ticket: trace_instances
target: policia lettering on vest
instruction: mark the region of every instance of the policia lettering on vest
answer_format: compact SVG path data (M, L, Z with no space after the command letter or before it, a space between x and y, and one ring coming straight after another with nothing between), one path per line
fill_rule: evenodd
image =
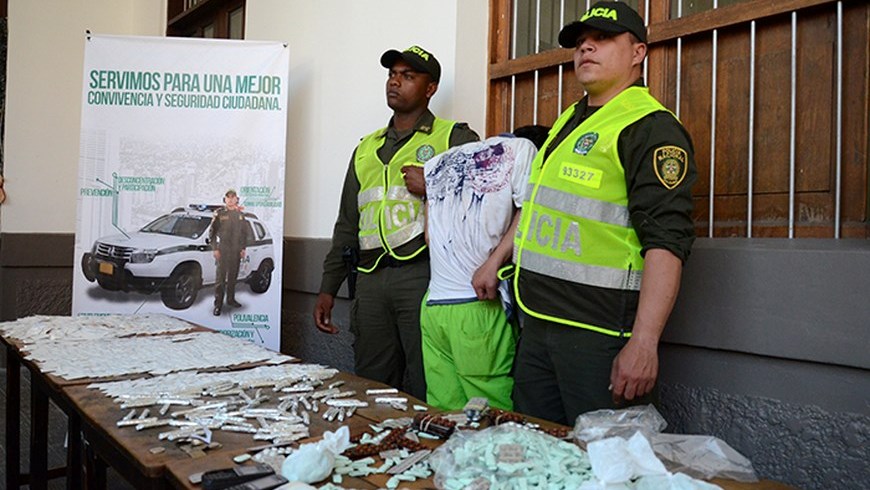
M528 234L525 239L542 247L548 247L563 253L571 249L577 257L582 255L580 243L579 222L566 220L564 224L561 217L554 217L548 214L533 211L527 227Z
M597 2L576 21L565 25L559 35L560 45L574 50L574 73L587 95L564 112L554 124L546 143L535 159L514 245L514 285L518 303L525 314L515 365L514 407L516 411L570 425L581 412L647 401L658 375L658 342L678 293L683 262L687 259L693 240L691 186L697 180L691 139L676 117L649 94L640 77L647 50L645 25L639 15L623 2Z
M335 297L349 272L343 257L353 257L357 268L356 295L351 306L350 329L354 336L354 364L356 374L400 388L418 398L425 399L426 391L422 361L420 326L420 305L429 281L429 260L424 238L423 196L426 192L421 170L425 161L450 147L478 140L478 135L465 124L438 118L428 110L429 101L437 90L442 68L434 55L421 47L413 46L403 51L390 50L381 55L381 65L389 70L385 88L387 104L394 112L387 126L364 136L354 151L346 175L330 250L324 262L321 288L313 313L315 324L320 331L333 334L339 331L331 317Z

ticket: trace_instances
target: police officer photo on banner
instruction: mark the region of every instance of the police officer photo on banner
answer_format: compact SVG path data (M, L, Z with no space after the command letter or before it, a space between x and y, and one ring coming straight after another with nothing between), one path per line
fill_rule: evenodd
M289 59L284 43L243 41L174 39L90 35L86 40L80 162L78 186L79 200L73 290L73 314L82 315L165 313L279 350L280 344L281 279L286 131L286 93Z
M250 226L239 204L239 197L234 189L229 189L223 198L224 206L216 211L210 225L209 239L216 263L216 271L213 314L218 317L221 313L225 296L227 306L235 308L243 307L236 299L235 292L240 270L240 263L246 259L246 248L251 239L251 231ZM256 292L263 292L268 289L269 282L268 278L257 278L251 289Z

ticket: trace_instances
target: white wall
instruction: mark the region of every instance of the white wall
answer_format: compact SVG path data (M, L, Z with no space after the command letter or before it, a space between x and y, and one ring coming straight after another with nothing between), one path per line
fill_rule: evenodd
M361 136L386 124L390 115L384 96L385 71L379 64L380 55L387 49L403 49L416 43L435 53L442 65L442 80L431 107L438 116L466 121L484 137L488 6L487 0L248 0L246 10L246 39L277 40L289 42L291 56L286 192L285 235L299 237L330 237L342 185L350 154ZM78 163L84 30L105 34L162 35L165 31L165 0L9 0L9 32L5 164L7 202L0 207L0 232L72 233L75 229L76 183Z
M454 100L457 116L471 125L482 138L487 137L485 124L486 120L487 90L488 81L487 74L488 65L489 0L463 0L457 2L457 28L455 61L455 96Z
M482 135L485 116L487 0L354 0L260 0L247 2L246 39L285 40L290 46L290 76L285 223L285 235L299 237L330 237L335 219L342 185L352 151L362 136L386 124L391 114L385 100L386 70L380 66L380 55L388 49L404 49L416 43L435 54L442 66L441 83L430 107L436 115L466 121ZM458 15L462 23L480 31L467 35L457 35Z
M160 35L165 32L165 2L152 0L8 0L8 34L4 172L7 200L0 208L0 230L6 233L35 232L74 232L75 222L82 82L82 68L86 30L96 33L126 35Z

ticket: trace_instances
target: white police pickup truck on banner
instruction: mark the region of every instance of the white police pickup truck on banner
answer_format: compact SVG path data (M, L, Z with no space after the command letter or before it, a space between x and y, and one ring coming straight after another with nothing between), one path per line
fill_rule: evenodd
M248 339L278 351L280 344L281 278L289 49L283 43L216 40L88 35L85 41L81 145L79 170L73 306L74 315L159 312L170 314L236 337ZM235 190L245 231L245 242L235 286L235 307L221 297L223 309L215 310L217 261L211 230L213 217L223 207L225 193L230 189Z

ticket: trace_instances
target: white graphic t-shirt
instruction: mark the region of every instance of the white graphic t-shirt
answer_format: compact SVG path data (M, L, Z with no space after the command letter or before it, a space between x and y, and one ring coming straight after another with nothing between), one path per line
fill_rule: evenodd
M498 244L510 226L515 208L521 208L529 176L530 166L537 150L531 142L523 138L499 136L453 148L429 160L424 167L428 203L427 214L431 267L428 304L448 304L475 301L476 295L471 282L474 273L486 260Z

